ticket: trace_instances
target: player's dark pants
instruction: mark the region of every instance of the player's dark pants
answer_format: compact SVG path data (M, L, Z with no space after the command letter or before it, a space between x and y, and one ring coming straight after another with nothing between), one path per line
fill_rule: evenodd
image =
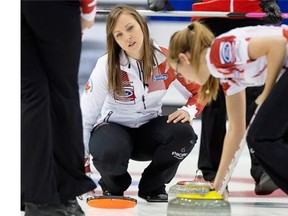
M21 192L22 202L28 202L38 204L59 204L96 188L94 182L84 174L84 149L82 137L82 125L78 87L78 70L81 47L81 32L79 8L79 1L40 1L22 1L21 16Z
M217 99L210 104L205 107L202 113L202 127L200 145L200 149L198 163L198 168L202 170L204 178L210 181L214 180L220 162L222 151L224 139L226 132L226 112L225 97L222 89L220 87L218 94ZM258 25L262 24L262 21L253 19L240 19L212 18L206 18L208 19L203 19L203 23L211 29L215 36L217 36L234 28L238 27ZM246 89L247 107L247 114L246 119L248 125L250 119L253 114L256 107L254 102L257 97L262 91L263 87L255 87ZM255 158L255 157L251 155L251 175L257 182L263 169Z
M189 123L167 123L167 116L161 116L154 119L138 128L129 128L113 123L104 123L93 130L89 144L94 165L101 175L102 179L110 192L115 193L120 193L125 191L131 184L131 178L129 173L127 172L129 160L132 159L138 161L152 161L144 171L139 184L139 190L141 193L158 192L165 190L165 184L169 183L175 175L179 165L192 150L197 140L197 136Z
M276 185L288 194L288 173L287 169L288 165L288 69L274 87L268 97L260 108L256 115L255 119L248 132L247 141L253 149L256 157Z

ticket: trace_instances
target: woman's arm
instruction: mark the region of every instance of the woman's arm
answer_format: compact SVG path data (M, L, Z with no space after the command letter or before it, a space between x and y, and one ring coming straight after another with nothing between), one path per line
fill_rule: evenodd
M270 92L275 83L279 73L283 65L286 54L286 50L287 42L286 38L282 36L273 36L269 37L263 37L253 38L249 41L248 48L248 54L251 59L256 59L263 56L267 56L267 77L264 90L261 95L257 98L256 103L258 104L262 104Z
M183 123L189 121L191 125L193 119L199 116L200 112L201 113L204 108L205 104L202 104L198 103L198 94L200 86L198 84L194 83L186 83L183 79L179 82L182 84L181 87L179 85L175 85L176 88L185 99L187 99L186 105L182 107L168 116L168 123L172 122L176 123L176 122L180 121ZM191 95L187 96L187 90ZM185 88L185 91L182 89Z
M215 179L214 184L215 188L218 189L221 187L221 184L231 162L236 152L245 133L246 127L245 119L246 111L246 103L245 90L244 90L234 95L226 96L226 104L228 119L228 129L225 136L222 153L221 159Z
M89 143L91 132L98 119L104 102L108 94L108 90L107 88L108 84L107 71L107 57L103 57L99 58L94 69L93 70L86 85L84 92L82 93L81 100L82 121L83 123L83 138L85 150L85 156L89 155Z
M82 35L87 28L91 28L94 24L95 21L96 11L97 0L80 0L81 10L81 19Z

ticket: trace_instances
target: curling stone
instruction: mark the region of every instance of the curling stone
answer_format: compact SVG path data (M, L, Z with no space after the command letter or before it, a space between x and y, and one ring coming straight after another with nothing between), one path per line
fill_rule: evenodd
M168 201L169 201L177 197L178 194L206 194L210 191L213 190L211 183L204 180L201 170L197 170L196 175L193 181L180 181L175 185L171 186L168 192Z
M211 191L205 194L180 194L175 198L169 201L167 211L167 216L216 216L214 215L221 216L231 216L231 207L229 202L224 200L222 196L216 191Z

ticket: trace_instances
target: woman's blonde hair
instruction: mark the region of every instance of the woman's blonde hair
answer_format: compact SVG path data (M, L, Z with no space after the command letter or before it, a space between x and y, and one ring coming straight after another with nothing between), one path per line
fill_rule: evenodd
M200 73L199 69L200 67L200 55L204 49L208 48L211 44L214 39L215 38L213 34L205 25L198 21L194 21L186 28L180 31L175 32L170 38L168 60L169 62L176 64L177 61L179 61L178 57L180 53L190 52L191 57L190 62L195 69L196 73ZM216 99L219 86L219 81L211 75L206 83L200 88L198 102L201 103L205 103L209 102L214 99Z
M113 35L113 31L120 15L125 13L132 16L139 24L141 29L144 36L143 47L143 57L142 62L143 70L144 82L148 82L147 81L151 75L153 69L153 65L155 57L154 52L155 48L151 39L150 38L149 30L146 22L142 16L133 8L127 5L119 4L114 7L108 15L106 22L106 29L107 45L106 45L108 56L108 88L110 93L122 91L123 85L121 78L120 61L120 56L121 48L115 40Z

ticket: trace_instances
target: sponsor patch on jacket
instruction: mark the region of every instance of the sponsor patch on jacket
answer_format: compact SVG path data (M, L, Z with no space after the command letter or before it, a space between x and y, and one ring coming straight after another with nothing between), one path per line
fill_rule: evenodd
M134 87L132 86L127 86L129 87L124 87L123 91L116 92L114 95L115 102L117 102L123 104L135 104L135 99L136 97L134 91Z
M210 58L213 65L218 68L228 68L234 66L236 62L236 58L235 54L236 50L235 44L236 46L235 37L233 36L228 36L230 37L226 37L220 38L215 40L211 47Z
M93 90L93 83L91 79L89 79L86 84L85 87L85 91L86 93L94 91Z
M225 64L233 62L232 46L231 42L224 42L220 44L220 58L221 64Z
M165 80L169 77L168 76L167 74L162 74L160 75L154 75L153 77L153 81L156 81Z

